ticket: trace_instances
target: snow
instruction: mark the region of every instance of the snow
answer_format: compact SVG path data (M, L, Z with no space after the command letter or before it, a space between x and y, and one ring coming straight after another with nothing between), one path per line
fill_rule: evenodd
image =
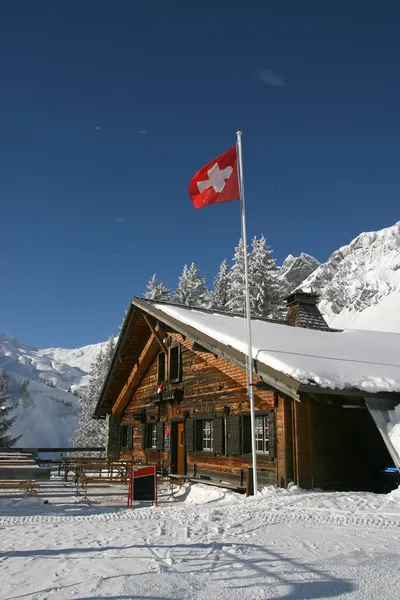
M102 348L106 346L107 342L90 345L81 348L73 349L52 348L46 349L39 349L5 334L0 334L0 368L5 369L10 376L19 375L26 379L40 380L44 383L50 381L63 390L71 389L77 391L87 384L88 378L87 374L90 370L90 366Z
M338 249L303 282L298 286L305 291L313 291L321 296L319 307L330 327L339 327L400 332L400 320L398 308L398 302L400 294L400 221L392 226L378 231L362 233L349 244Z
M158 508L138 507L131 510L121 507L126 497L126 488L103 488L103 497L94 490L89 503L74 495L71 485L54 480L41 488L40 496L22 499L0 498L0 526L2 530L0 600L52 600L103 600L110 598L117 600L230 600L265 599L310 600L314 598L345 598L349 600L396 600L400 588L399 553L400 529L400 494L377 495L366 493L305 492L294 488L287 490L268 488L256 497L248 498L200 484L184 487L172 502L164 500ZM50 504L42 504L45 497Z
M79 405L78 398L58 388L50 388L39 380L31 380L28 388L31 400L27 403L21 402L17 405L13 415L17 416L12 429L14 435L23 435L17 445L29 448L46 447L69 447L71 438L78 425ZM18 384L24 379L19 376L12 374Z
M70 445L71 438L78 426L79 403L77 397L66 390L81 392L88 383L90 367L98 353L107 346L107 342L87 346L75 349L52 348L48 349L38 349L6 334L0 334L0 369L4 368L16 384L12 390L13 401L17 404L16 411L17 418L12 429L13 435L23 435L17 444L27 447L65 447ZM31 400L21 401L18 397L18 386L25 380L29 381L28 390ZM48 387L48 381L56 387Z
M339 332L325 332L293 327L253 319L252 326L253 357L270 368L289 376L302 383L312 382L324 388L335 389L357 388L368 393L400 391L400 334L367 331L347 330ZM243 318L211 313L193 309L160 304L154 304L158 310L241 352L248 352L245 340L245 324Z
M379 303L369 306L360 312L348 308L344 308L339 315L326 315L329 326L333 328L365 329L398 333L400 332L400 313L399 309L400 303L400 291L396 291L381 299Z
M387 425L388 434L391 441L399 457L400 457L400 404L392 411L388 411L390 421Z

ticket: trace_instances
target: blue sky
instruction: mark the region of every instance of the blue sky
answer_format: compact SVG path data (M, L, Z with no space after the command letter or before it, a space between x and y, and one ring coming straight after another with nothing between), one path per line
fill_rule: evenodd
M42 1L3 0L0 9L0 183L1 215L0 260L2 292L0 296L0 329L35 345L73 347L100 341L117 331L131 296L141 294L154 271L167 286L174 287L185 262L195 261L210 285L222 259L231 257L240 233L239 202L193 210L187 190L193 172L234 144L236 129L242 129L249 235L264 233L280 263L289 253L309 252L321 261L361 232L390 225L399 220L400 46L400 5L398 1L374 2L235 2L94 1Z

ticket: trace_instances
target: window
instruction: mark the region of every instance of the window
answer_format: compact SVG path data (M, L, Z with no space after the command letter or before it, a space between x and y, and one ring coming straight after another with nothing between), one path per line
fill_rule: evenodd
M213 421L211 420L205 420L203 421L202 422L202 449L205 450L213 450Z
M145 423L142 430L143 434L142 441L142 448L146 450L155 450L159 451L163 450L164 442L164 423L157 421L158 422L153 421Z
M204 453L224 454L224 418L221 416L214 416L211 414L205 414L203 415L197 415L193 418L186 419L185 424L185 434L186 450L189 452Z
M164 429L164 450L166 451L170 451L171 447L171 428L170 426L166 426Z
M227 452L228 456L243 456L250 460L252 451L251 428L251 419L249 413L243 413L227 417L227 428L226 432L227 444ZM255 433L256 451L259 459L269 461L275 460L276 443L275 430L275 415L273 410L255 413Z
M128 427L125 425L120 427L120 447L123 448L127 448L128 442Z
M169 349L169 382L174 383L181 381L181 350L180 345L176 345Z
M268 416L257 416L255 419L255 435L256 451L259 452L265 453L269 451L269 427Z
M164 382L165 378L165 356L164 352L160 352L158 355L157 374L157 383L160 384Z
M150 425L150 447L152 448L156 448L157 446L157 426L155 423Z

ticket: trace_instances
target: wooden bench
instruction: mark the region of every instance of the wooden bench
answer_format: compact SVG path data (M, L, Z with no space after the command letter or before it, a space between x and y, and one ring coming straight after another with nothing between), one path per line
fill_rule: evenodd
M32 495L36 493L40 488L40 484L32 480L0 480L0 491L3 490L5 491L10 490L10 491L15 490L19 490L24 492L24 495Z
M0 460L0 465L1 467L8 466L32 466L38 464L33 460Z

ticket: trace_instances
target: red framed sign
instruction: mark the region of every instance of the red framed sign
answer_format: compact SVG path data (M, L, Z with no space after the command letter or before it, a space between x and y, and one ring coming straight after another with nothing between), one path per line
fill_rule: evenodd
M128 507L132 508L133 501L150 501L157 506L157 473L156 466L135 466L131 465L130 472L128 494Z

